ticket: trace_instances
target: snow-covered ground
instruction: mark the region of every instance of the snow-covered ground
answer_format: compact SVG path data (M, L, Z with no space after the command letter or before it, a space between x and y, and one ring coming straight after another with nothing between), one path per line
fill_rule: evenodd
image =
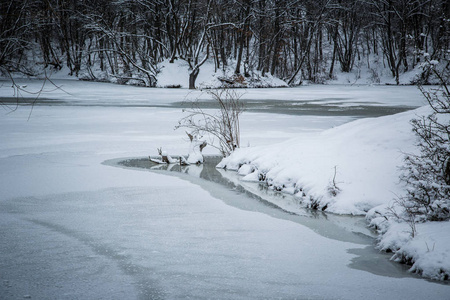
M187 61L179 59L170 64L168 60L164 61L157 66L160 68L160 73L157 74L157 87L176 87L189 88L189 65ZM223 80L230 82L235 78L235 63L233 62L230 66L216 70L214 63L210 59L200 68L200 72L196 80L196 87L201 88L216 88L228 85ZM241 82L234 83L233 86L238 87L284 87L288 86L285 82L268 74L263 77L260 71L252 71L250 78L240 77Z
M266 214L230 206L197 184L171 176L112 167L101 163L108 159L154 155L158 146L173 154L185 154L189 146L184 132L172 130L182 115L180 108L173 108L168 104L182 101L190 93L184 89L169 90L140 88L78 81L57 81L68 94L59 90L41 96L53 100L34 107L22 106L12 113L4 106L0 121L0 299L28 298L37 299L122 299L126 298L175 299L183 298L208 299L290 298L305 299L401 299L447 299L450 286L427 281L404 273L393 273L392 277L378 274L375 270L355 268L360 252L371 246L369 242L344 241L327 237L301 224ZM413 87L348 87L310 87L304 88L251 90L244 95L246 99L325 101L338 96L347 106L359 103L421 106L421 97ZM283 115L264 113L244 113L242 120L243 144L258 146L275 144L295 137L328 134L324 129L346 123L355 117L349 116L336 117ZM1 97L12 97L11 89L5 82L0 90ZM22 81L30 89L40 85L35 81ZM372 120L362 120L368 127Z
M306 133L282 143L272 145L239 149L220 163L219 167L237 171L244 176L242 180L251 181L257 181L263 177L273 188L294 194L303 199L306 205L311 205L311 202L331 212L343 214L365 214L369 209L388 202L396 195L401 195L404 188L399 182L400 171L398 167L402 165L403 153L414 153L414 144L415 138L408 121L417 114L424 113L421 109L378 118L361 119L344 125L317 133Z

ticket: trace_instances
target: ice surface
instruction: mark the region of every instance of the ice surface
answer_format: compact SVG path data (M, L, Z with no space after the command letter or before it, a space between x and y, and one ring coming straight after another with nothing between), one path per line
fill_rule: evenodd
M413 277L385 277L351 267L364 245L327 238L298 223L273 217L262 212L253 212L228 205L196 184L172 176L110 167L101 163L112 158L154 155L160 146L171 155L187 153L189 145L183 132L173 131L173 127L182 114L178 108L138 107L139 101L176 102L180 93L170 97L169 92L158 90L161 96L148 89L75 82L73 86L65 83L72 95L56 92L53 99L78 102L84 105L35 106L29 120L30 108L24 107L0 117L0 299L15 299L29 296L33 299L156 299L160 298L229 299L293 298L324 299L400 299L445 299L449 293L449 286L429 282ZM301 130L305 118L258 113L249 115L242 123L250 126L243 131L244 139L255 145L268 144L295 136ZM266 90L255 92L269 98L287 99L288 91ZM270 130L282 133L281 137L259 134ZM327 125L320 123L318 129L311 125L307 131L320 131ZM90 101L95 104L112 102L107 106L90 106ZM347 120L343 118L338 121L330 119L329 126ZM130 107L118 107L128 101L136 105ZM270 122L275 117L286 122Z
M357 85L312 85L290 88L242 89L243 94L242 99L256 101L302 101L308 103L330 104L334 103L343 106L377 105L396 106L422 106L427 104L423 97L415 86L379 86ZM52 99L56 105L62 101L74 105L138 106L153 105L165 105L186 100L194 100L198 98L202 100L212 100L209 95L199 90L189 90L184 88L174 89L148 88L82 81L57 79L53 81L58 88L47 82L40 96L41 100ZM43 81L33 80L17 79L17 84L27 86L26 90L30 92L37 92L41 90ZM13 97L17 95L10 82L0 80L0 97ZM36 95L23 92L19 95L29 99L35 99Z

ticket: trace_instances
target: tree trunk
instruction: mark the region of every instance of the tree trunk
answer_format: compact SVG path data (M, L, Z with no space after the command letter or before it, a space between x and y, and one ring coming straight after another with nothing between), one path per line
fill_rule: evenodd
M336 57L337 47L337 39L334 39L334 44L332 57L331 62L331 64L329 72L329 78L331 79L333 78L334 66ZM337 35L337 30L335 34Z
M195 82L199 73L200 70L197 68L193 70L192 71L189 75L189 89L196 89L195 84Z
M241 32L239 42L239 48L237 60L235 72L236 74L240 74L240 67L242 59L243 50L244 46L244 34L245 33Z

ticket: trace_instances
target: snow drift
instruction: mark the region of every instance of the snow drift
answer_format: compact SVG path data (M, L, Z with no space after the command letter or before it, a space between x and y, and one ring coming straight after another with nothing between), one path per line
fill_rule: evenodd
M373 207L390 202L395 197L403 192L404 187L399 181L400 170L398 168L403 162L404 153L414 152L415 137L408 122L417 114L424 114L428 108L421 109L379 118L362 119L318 133L307 133L288 141L271 146L240 149L222 161L217 167L237 171L243 176L242 180L255 181L265 181L273 189L296 195L302 199L305 206L314 207L335 213L363 215Z

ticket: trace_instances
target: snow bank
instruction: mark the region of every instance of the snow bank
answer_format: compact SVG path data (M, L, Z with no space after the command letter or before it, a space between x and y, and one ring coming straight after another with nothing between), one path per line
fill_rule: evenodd
M269 74L262 75L260 71L252 71L247 77L235 75L235 62L231 61L228 67L222 68L216 70L214 63L209 59L205 64L201 66L199 74L196 80L196 87L201 88L217 88L226 86L231 87L244 88L248 87L252 88L263 87L287 87L287 83ZM157 87L182 88L189 88L189 65L186 60L178 59L171 63L167 60L166 60L159 64L160 73L157 74Z
M241 180L256 181L266 181L272 189L287 192L301 198L304 205L326 210L334 213L364 215L367 211L376 206L387 203L397 195L403 193L403 187L400 183L398 166L402 165L403 153L415 151L414 147L415 137L408 122L417 114L427 113L428 107L419 109L395 115L378 118L357 120L319 133L305 133L294 139L271 146L239 149L229 157L223 160L217 167L237 171L244 176Z
M448 280L450 275L450 234L450 221L445 222L432 222L416 224L416 234L414 238L411 238L401 245L393 257L396 261L402 262L410 260L412 264L410 271L418 273L425 277L440 280ZM391 226L388 231L381 240L380 245L386 245L390 240L391 232L399 231L399 226L405 227L404 223Z
M390 217L388 220L389 212L386 206L381 206L373 209L367 214L367 218L371 226L377 229L380 234L378 246L381 250L394 252L392 259L398 262L411 265L409 271L420 274L425 277L437 280L448 280L450 275L450 234L450 221L444 222L436 222L418 223L414 224L415 235L412 237L412 229L410 224L406 222L399 222Z

